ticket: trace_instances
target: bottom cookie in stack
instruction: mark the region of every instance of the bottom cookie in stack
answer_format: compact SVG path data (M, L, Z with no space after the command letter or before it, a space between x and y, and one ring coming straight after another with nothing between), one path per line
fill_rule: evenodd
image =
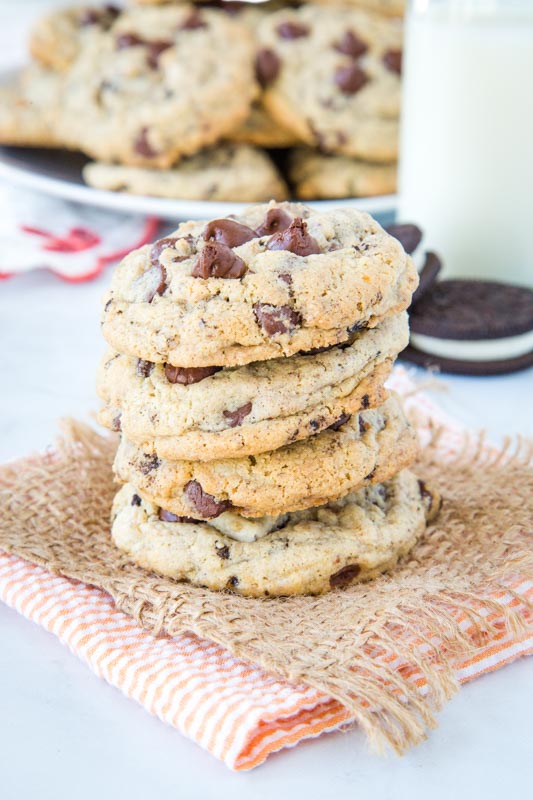
M258 597L324 593L333 589L373 578L391 567L412 548L440 507L440 497L406 468L387 481L367 486L336 501L301 511L249 520L229 510L208 522L179 517L141 498L133 485L127 483L118 493L114 501L112 534L115 544L140 566L166 576L216 590L227 589L242 595Z

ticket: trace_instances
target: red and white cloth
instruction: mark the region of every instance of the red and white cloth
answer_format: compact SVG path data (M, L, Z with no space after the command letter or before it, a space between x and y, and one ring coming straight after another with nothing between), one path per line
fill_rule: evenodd
M98 276L108 264L118 261L130 251L157 238L160 224L156 218L133 214L127 214L86 206L19 188L0 186L0 280L25 272L38 269L46 269L65 281L76 283L90 280Z

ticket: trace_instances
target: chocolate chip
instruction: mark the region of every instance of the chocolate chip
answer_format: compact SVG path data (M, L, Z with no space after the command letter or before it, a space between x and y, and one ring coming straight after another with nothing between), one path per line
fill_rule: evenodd
M368 394L364 394L361 399L361 406L363 409L367 409L369 407L370 403L370 399Z
M168 381L172 384L191 385L199 382L221 370L221 367L209 367L190 368L176 367L170 364L165 364L165 375Z
M234 220L226 219L216 219L209 222L206 226L203 233L203 239L206 241L214 240L233 248L243 244L257 237L257 233L249 227Z
M134 494L132 497L131 504L133 506L140 506L142 502L141 498L138 494Z
M121 413L119 413L114 418L113 417L111 430L115 432L120 432L121 430Z
M291 516L287 513L281 516L278 520L276 524L272 529L272 531L277 531L281 530L286 527ZM288 538L284 538L279 540L279 541L283 543L285 547L288 547Z
M309 26L297 22L288 21L280 23L277 27L276 30L280 38L290 40L305 37L309 35L310 31Z
M326 134L321 131L309 120L308 123L309 128L315 140L315 143L319 151L323 153L328 153L330 150Z
M342 146L346 144L348 140L347 134L343 131L337 131L335 133L335 134L338 146Z
M162 40L158 40L147 43L148 50L147 53L147 62L151 69L157 69L159 64L159 58L164 51L172 47L173 43L174 42Z
M220 242L209 242L204 246L194 264L192 271L192 277L206 279L212 277L216 278L237 279L243 276L247 272L247 267L244 261L228 246Z
M239 579L235 576L231 576L228 580L227 584L229 588L238 586L239 584Z
M160 256L162 252L166 249L174 247L175 243L178 239L174 237L168 237L157 240L152 246L150 252L150 256L151 264L155 266L159 264Z
M357 333L364 330L369 327L367 322L353 322L355 323L348 328L346 328L346 332L350 337L353 333Z
M158 264L153 266L142 275L143 284L145 288L145 292L143 297L143 301L149 303L153 300L156 294L163 295L167 288L167 277L165 268L160 264Z
M330 351L340 346L336 344L327 346L314 348L304 351L298 351L298 355L302 356L306 356L317 355L326 352Z
M180 516L162 508L160 508L158 514L159 520L172 523L185 523L202 524L204 521L195 519L187 516Z
M420 494L421 498L428 503L428 512L430 512L432 508L434 497L432 493L428 490L426 485L424 481L419 479L418 482Z
M193 30L207 27L207 23L200 13L196 8L190 14L184 21L180 26L180 30Z
M268 304L255 303L253 307L256 318L261 327L268 336L273 336L277 334L283 334L291 332L297 326L301 324L301 318L300 314L288 306L275 306Z
M97 9L93 9L87 8L82 11L78 20L79 27L84 27L89 26L100 23L100 14Z
M365 421L362 417L363 416L359 416L359 420L358 422L360 435L364 435L369 428L371 427L370 424Z
M321 249L318 243L307 231L307 224L299 217L294 218L289 227L273 235L269 240L266 246L266 250L283 250L288 251L300 256L307 256L321 253Z
M226 545L219 547L215 544L215 547L216 553L221 559L225 560L229 559L230 555L230 551L228 546Z
M202 518L213 518L218 516L230 508L231 504L229 500L220 501L213 496L205 492L198 481L194 480L188 482L184 488L184 493Z
M276 53L272 50L267 48L261 48L256 55L255 67L255 71L258 82L264 88L275 80L279 72L281 64L280 60Z
M221 8L224 12L230 16L235 16L240 13L245 9L249 9L248 0L219 0L215 0L212 3L213 7Z
M383 62L387 68L391 71L401 75L402 69L402 50L387 50L383 56Z
M280 273L278 274L278 278L283 282L289 286L292 286L293 280L291 273L283 272L285 273Z
M158 155L157 151L153 149L148 139L148 134L149 128L145 126L141 130L134 141L133 147L135 152L147 158L152 158Z
M357 331L350 333L347 339L338 345L339 350L344 350L353 345L357 338Z
M346 328L346 332L349 336L360 331L364 331L368 326L368 322L353 322L355 323L348 328Z
M256 232L258 236L271 235L287 229L291 224L293 218L281 208L270 208L267 212L264 222L257 228Z
M351 415L345 413L340 416L338 420L337 420L332 424L328 427L328 430L338 431L339 429L351 419Z
M371 481L373 478L376 472L376 468L374 468L369 474L364 477L364 480L367 481Z
M382 501L385 502L387 501L389 497L389 493L387 487L383 484L378 484L375 488L375 490Z
M230 411L224 410L223 415L228 422L229 427L233 428L241 425L245 417L251 413L252 407L252 402L248 402L239 408L234 411Z
M331 588L345 587L351 583L353 579L359 575L361 569L358 564L354 564L350 565L347 565L335 573L330 576L329 581Z
M315 433L321 426L321 422L323 422L323 418L320 419L322 420L311 420L309 424L309 426Z
M205 8L214 8L225 11L230 16L234 16L242 11L243 7L248 9L247 0L202 0L202 6Z
M353 58L358 58L364 54L368 49L368 45L351 30L347 30L339 41L334 44L334 49L341 53L352 57Z
M156 454L150 454L144 453L138 461L137 467L144 475L148 475L152 471L160 467L160 460Z
M104 307L104 312L107 312L109 309L113 301L113 300L111 297L106 303Z
M401 224L395 223L385 227L386 231L400 242L406 253L411 254L414 252L419 245L422 239L422 232L420 228L413 224Z
M100 25L103 29L108 29L121 12L121 9L112 5L106 5L101 8L87 8L82 10L78 21L79 27L84 27L96 24Z
M115 46L116 50L126 49L137 46L145 45L146 41L137 35L133 33L124 33L117 36L115 40Z
M151 361L141 359L137 359L136 372L137 376L140 377L145 378L149 377L153 370L155 365Z
M334 80L339 89L345 94L350 95L354 95L363 88L368 81L368 77L364 71L355 63L351 63L346 65L340 66L335 70Z

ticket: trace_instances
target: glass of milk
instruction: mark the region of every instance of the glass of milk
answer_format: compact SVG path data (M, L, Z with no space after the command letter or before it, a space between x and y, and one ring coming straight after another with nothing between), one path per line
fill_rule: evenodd
M482 278L533 286L533 0L411 0L406 23L398 220L418 223L425 233L424 246L443 256L443 277Z

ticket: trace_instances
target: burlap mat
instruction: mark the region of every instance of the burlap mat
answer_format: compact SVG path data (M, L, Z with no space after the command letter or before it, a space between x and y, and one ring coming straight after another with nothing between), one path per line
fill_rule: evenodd
M524 629L524 597L514 608L497 600L518 577L533 576L532 527L533 472L527 468L531 461L531 445L498 453L465 441L464 452L444 462L436 434L416 468L421 478L436 483L445 499L442 513L410 556L392 575L315 598L249 599L181 584L150 574L129 563L112 544L109 532L109 512L114 491L111 464L116 441L99 435L82 424L69 421L56 451L0 468L0 548L52 571L102 588L113 597L116 605L148 630L174 635L188 630L219 643L239 657L287 679L305 682L340 701L378 749L388 742L398 753L423 739L429 727L435 727L435 712L458 688L452 665L494 635L495 618L503 619L508 630L520 634ZM427 691L421 692L408 676L418 670L427 682ZM470 624L468 636L460 619ZM394 659L375 657L392 652Z

